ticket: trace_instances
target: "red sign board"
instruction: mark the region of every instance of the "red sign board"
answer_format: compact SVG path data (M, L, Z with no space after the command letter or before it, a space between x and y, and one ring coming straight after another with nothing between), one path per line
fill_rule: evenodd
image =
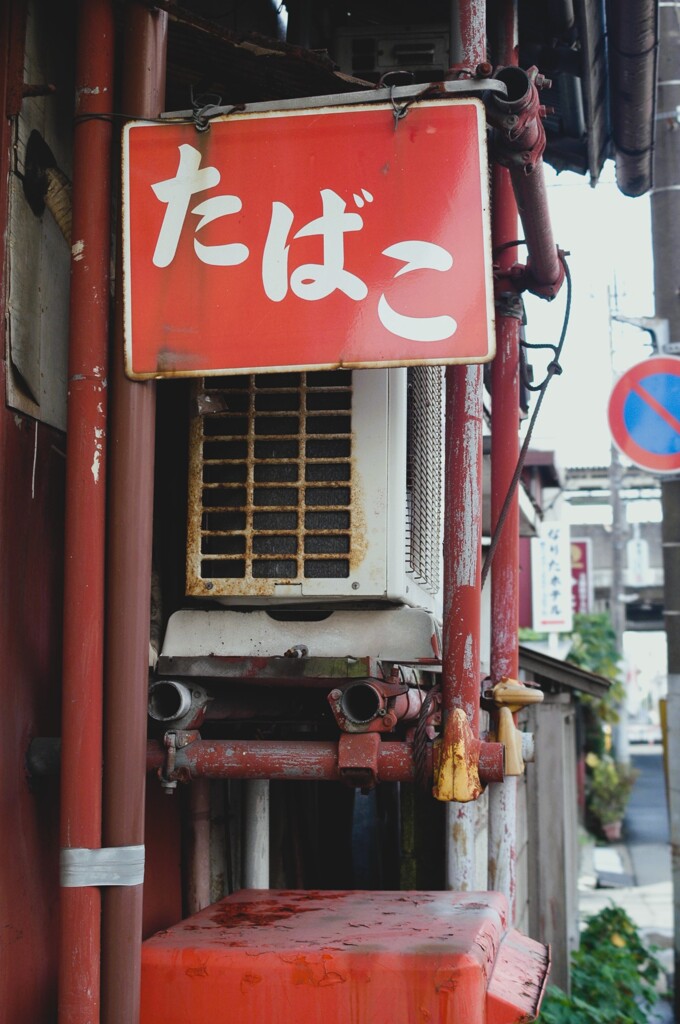
M212 122L202 134L190 124L130 124L125 129L123 178L126 365L130 376L141 378L286 368L297 369L485 361L493 356L493 311L484 110L479 100L467 99L415 103L397 124L391 104L235 114Z
M592 543L590 539L571 540L570 544L572 591L572 607L574 614L589 614L592 610L593 601L592 596L593 585L592 580Z

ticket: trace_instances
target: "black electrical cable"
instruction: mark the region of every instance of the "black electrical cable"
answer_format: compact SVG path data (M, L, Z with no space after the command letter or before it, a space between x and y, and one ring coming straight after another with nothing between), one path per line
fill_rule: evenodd
M427 731L427 722L432 712L435 699L440 690L439 685L435 685L427 693L422 703L415 729L413 748L416 781L425 789L429 789L432 784L432 777L428 770L427 757L429 742Z

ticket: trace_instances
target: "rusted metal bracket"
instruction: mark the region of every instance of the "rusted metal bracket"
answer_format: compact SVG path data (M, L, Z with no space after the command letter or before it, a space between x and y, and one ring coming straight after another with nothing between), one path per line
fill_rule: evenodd
M338 766L341 779L350 785L365 790L374 788L379 778L378 760L381 744L380 736L375 732L358 735L352 735L346 734L340 737L338 748Z
M504 678L485 694L485 699L490 699L497 712L496 739L505 747L505 775L510 776L519 776L524 773L525 765L523 734L517 727L513 715L524 707L541 703L545 696L539 688L527 686L514 679Z
M176 790L178 779L176 762L177 758L177 752L200 738L200 734L197 730L177 731L167 731L164 736L165 754L164 762L158 773L161 785L165 792L170 795Z
M495 307L498 317L511 318L524 323L524 308L520 294L522 290L521 283L526 267L520 264L514 264L511 268L502 269L495 265L494 269Z
M526 175L533 173L545 150L546 137L541 118L549 111L540 102L538 90L552 85L534 66L525 71L517 67L511 66L497 69L496 76L508 84L508 98L494 98L489 108L489 120L496 129L494 155L497 161L508 168L520 167Z
M392 100L415 100L427 93L428 98L441 98L472 95L495 95L501 97L507 96L507 88L504 82L496 78L468 78L433 82L426 88L422 83L382 88L368 89L360 91L282 100L256 102L244 105L239 109L239 113L250 113L283 110L305 109L340 105L345 106L360 104L388 102ZM160 116L165 120L192 120L194 111L185 109L171 112L165 112ZM211 111L211 116L229 115L236 108L229 106L215 106Z

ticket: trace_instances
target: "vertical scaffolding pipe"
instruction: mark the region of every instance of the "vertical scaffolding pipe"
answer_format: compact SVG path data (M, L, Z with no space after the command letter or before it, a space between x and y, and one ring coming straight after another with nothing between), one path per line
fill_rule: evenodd
M444 560L443 666L442 712L445 736L447 718L457 709L463 709L475 735L479 733L480 677L481 566L482 510L482 372L478 365L448 367L446 373L446 411Z
M442 718L442 747L451 746L451 728L454 710L463 708L475 735L479 732L481 587L482 495L482 370L480 366L448 366L446 373L444 577ZM446 805L446 886L464 891L474 887L475 863L474 850L476 809L474 803ZM459 0L459 19L463 66L474 68L485 60L486 17L484 3L479 0Z
M74 132L74 161L69 361L68 366L65 554L63 652L60 844L63 849L99 849L101 843L105 513L105 474L106 390L109 302L111 123L103 119L76 120ZM61 1024L92 1024L100 1018L100 890L94 886L61 888L58 1017ZM110 0L83 0L79 9L76 85L76 115L107 114L113 107L113 14Z
M243 888L269 889L269 781L248 779L244 784L244 840L243 863Z
M192 915L211 904L211 784L209 779L194 779L189 786L187 825L186 831L187 875L185 909L186 915Z
M500 249L518 238L518 213L509 171L497 163L493 167L492 240L498 268L496 306L496 355L492 365L491 464L491 533L498 528L500 516L519 458L520 341L521 305L508 277L504 280L503 272L510 269L518 256L515 248ZM519 671L518 627L519 623L519 496L516 489L497 544L491 571L491 682L495 684L508 677L516 679ZM506 896L512 922L516 911L516 821L517 779L509 775L503 782L490 785L488 820L488 886ZM503 0L498 6L498 62L505 66L517 65L517 21L516 0Z
M460 36L462 54L462 62L468 69L474 69L486 60L486 0L458 0Z
M124 375L123 358L121 273L119 265L111 395L107 620L103 837L106 846L117 847L144 844L145 783L155 425L155 384L129 381ZM106 1024L133 1024L139 1019L143 885L110 887L104 894L102 945L102 1017ZM127 113L141 117L156 117L164 107L167 28L167 14L132 2L125 9L124 67L121 106Z

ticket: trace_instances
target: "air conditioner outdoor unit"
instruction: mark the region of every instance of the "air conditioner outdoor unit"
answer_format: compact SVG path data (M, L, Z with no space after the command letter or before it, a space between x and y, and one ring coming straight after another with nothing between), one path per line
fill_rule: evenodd
M432 81L445 77L452 60L450 56L450 30L447 24L402 25L375 25L340 29L336 34L334 44L334 56L342 70L346 73L377 82L384 73L398 70L409 71L417 81Z
M206 378L196 389L191 431L187 569L187 595L220 599L231 606L311 602L338 607L354 604L407 604L437 613L440 605L444 370L440 367L407 368L275 373Z

